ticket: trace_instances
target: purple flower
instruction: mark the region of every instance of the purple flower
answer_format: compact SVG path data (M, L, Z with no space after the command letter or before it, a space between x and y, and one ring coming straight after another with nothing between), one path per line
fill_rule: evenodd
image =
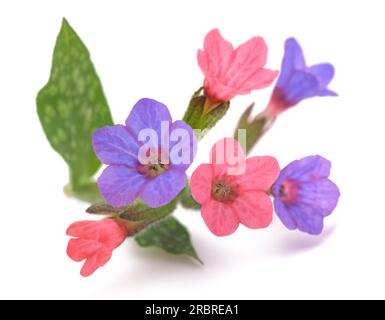
M297 229L312 234L321 234L323 227L323 218L331 214L337 204L340 194L338 187L332 181L328 179L330 172L331 162L320 156L316 155L306 157L300 160L293 161L282 170L279 177L272 187L275 211L282 222L288 229L292 230Z
M123 206L130 205L138 196L146 204L151 207L158 207L166 204L176 197L181 190L185 187L187 179L185 172L192 162L196 152L196 139L193 130L185 122L180 120L173 122L168 109L164 104L150 99L141 99L134 106L127 119L125 125L106 126L95 131L92 141L94 150L98 158L105 164L109 165L102 173L98 180L98 188L107 201L114 206Z
M306 67L304 56L301 47L295 38L288 38L285 43L285 51L281 67L280 75L278 79L269 104L264 113L269 118L274 118L282 112L305 99L317 96L337 96L337 94L326 87L334 77L334 66L328 63L317 64L310 67Z

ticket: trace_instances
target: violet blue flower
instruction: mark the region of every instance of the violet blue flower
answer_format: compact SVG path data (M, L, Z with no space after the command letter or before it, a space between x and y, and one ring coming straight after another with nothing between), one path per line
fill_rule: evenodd
M310 234L321 234L323 227L323 219L332 213L337 204L340 194L338 187L329 178L331 163L326 159L318 155L306 157L300 160L293 161L282 170L279 177L272 187L272 191L274 198L274 205L276 213L284 225L291 230L297 229Z
M92 138L93 148L98 158L108 166L102 173L98 180L98 187L107 202L114 206L123 206L130 205L138 196L146 204L151 207L158 207L166 204L176 197L185 186L187 181L187 177L185 172L192 162L196 152L196 139L192 128L180 120L173 122L168 109L164 104L150 99L141 99L135 104L124 125L107 126L96 130Z
M296 39L290 38L285 41L285 52L282 62L280 74L268 105L264 112L265 116L269 118L273 118L289 108L297 104L301 101L305 99L317 96L337 96L337 94L327 88L334 76L334 68L332 64L327 63L317 64L310 67L306 66L302 49Z

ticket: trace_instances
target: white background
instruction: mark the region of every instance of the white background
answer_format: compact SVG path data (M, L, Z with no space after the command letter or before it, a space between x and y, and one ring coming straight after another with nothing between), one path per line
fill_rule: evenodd
M0 194L1 199L0 242L0 298L123 298L127 299L176 298L250 299L263 298L385 298L384 255L385 231L384 193L385 189L384 116L385 26L383 1L138 1L1 1L0 8L0 115L1 158ZM115 251L109 263L89 278L79 276L81 264L70 261L65 252L68 238L65 234L66 227L74 221L91 218L84 213L87 204L65 197L61 189L67 181L67 169L63 160L49 147L36 114L35 95L48 79L53 47L64 15L86 44L102 81L115 121L123 123L133 104L141 97L154 98L168 105L175 119L182 117L190 96L202 83L203 77L196 63L196 50L203 45L203 37L212 27L218 27L224 36L237 45L255 35L263 35L269 47L268 67L279 70L285 38L295 36L302 45L309 63L332 62L336 68L336 76L330 87L340 94L339 98L315 98L304 102L280 117L273 128L254 151L253 155L275 155L282 167L294 159L313 154L320 154L332 161L332 179L339 185L342 195L337 209L326 221L323 235L316 237L288 231L276 218L268 229L256 231L242 227L229 238L217 238L208 231L198 212L178 209L177 216L190 229L193 241L205 265L201 266L183 257L174 257L155 250L138 248L133 241L127 241ZM225 119L204 139L193 167L208 160L208 151L216 140L231 134L237 118L250 102L256 101L256 113L265 106L271 91L271 87L235 99Z

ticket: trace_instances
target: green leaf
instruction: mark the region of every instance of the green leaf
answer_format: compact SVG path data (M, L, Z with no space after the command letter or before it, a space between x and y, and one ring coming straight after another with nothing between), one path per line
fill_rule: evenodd
M63 158L69 166L70 178L70 184L67 188L67 193L77 196L78 192L88 194L85 198L94 198L99 196L92 184L92 177L99 168L101 164L93 152L91 138L95 129L112 124L112 118L99 78L91 61L89 52L81 40L65 19L63 19L61 29L57 38L54 50L50 77L48 82L37 95L37 112L47 138L52 146Z
M188 182L186 186L182 191L179 196L179 198L181 205L185 208L198 210L202 207L201 206L198 202L196 202L192 196L191 191L190 183Z
M202 263L197 254L191 242L190 236L187 230L178 220L173 217L168 217L157 222L153 224L137 235L135 239L139 246L144 247L157 247L171 254L178 255L186 255L191 257Z
M217 106L206 114L204 112L204 106L206 101L206 97L202 95L199 96L195 93L190 101L187 111L182 119L194 129L199 129L195 132L198 140L202 139L205 134L224 116L229 108L230 102L223 103Z

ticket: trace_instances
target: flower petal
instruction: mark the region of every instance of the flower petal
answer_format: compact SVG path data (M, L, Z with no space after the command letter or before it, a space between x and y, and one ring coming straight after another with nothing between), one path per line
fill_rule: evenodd
M267 191L272 185L276 180L279 175L280 171L279 165L277 161L274 157L268 156L255 156L247 159L246 162L246 172L242 175L237 176L237 180L242 190L256 190Z
M224 138L215 143L211 150L210 155L210 161L213 165L214 171L214 175L217 176L216 168L220 168L221 170L226 169L226 174L231 175L236 175L243 174L246 169L246 163L245 154L241 146L238 141L232 138Z
M296 222L297 228L301 231L311 234L316 235L321 233L323 229L323 217L317 214L315 214L311 207L298 205L292 205L286 207L292 218Z
M135 104L126 121L126 125L133 137L137 138L141 130L151 129L155 131L157 135L158 139L158 144L160 143L161 135L161 126L163 121L167 128L171 124L172 120L170 113L167 107L163 104L157 101L152 99L145 98L140 100Z
M242 44L235 50L230 66L220 78L223 79L223 83L230 87L241 88L243 83L253 75L257 71L265 65L267 60L267 53L268 49L266 44L262 37L254 37Z
M137 172L136 169L124 166L108 166L102 173L98 180L98 186L100 191L109 204L116 206L125 206L131 204L141 192L145 185L149 180L143 175Z
M67 250L67 255L73 260L79 262L87 258L92 255L100 249L102 245L98 242L94 240L82 239L70 239L68 243Z
M337 93L333 91L328 89L323 89L325 90L322 90L318 92L318 96L322 97L325 96L333 96L335 97L339 95Z
M127 233L127 230L124 226L113 219L108 218L106 219L96 221L92 220L79 221L71 224L68 228L66 234L70 236L91 240L103 241L105 245L110 246L117 246L120 244L118 239L124 239ZM112 233L115 237L110 237Z
M123 223L119 223L119 220L108 218L99 221L101 225L99 229L98 240L103 243L106 248L114 249L122 244L126 237L128 232L127 227L125 227Z
M325 89L329 83L330 83L334 76L335 71L333 65L332 65L328 63L321 63L323 64L318 64L313 66L309 68L311 73L317 78L319 85L319 89Z
M113 126L106 126L95 131L92 138L93 149L98 158L105 164L110 164L134 166L137 162L138 151L139 145L137 139L132 136L123 125L115 125Z
M203 205L204 204L211 199L211 192L213 180L213 172L211 164L201 164L193 173L190 181L192 197L194 198L194 200Z
M331 166L331 162L325 158L319 155L314 155L305 157L299 160L294 161L281 171L283 175L289 176L293 179L297 180L306 181L311 181L320 178L325 178L329 177L330 173Z
M312 213L323 216L328 216L334 210L337 205L340 195L338 187L331 180L324 178L319 180L306 182L301 183L299 192L298 196L301 202L300 205L303 206L307 206L311 208Z
M238 91L236 88L232 88L225 85L217 78L215 77L206 77L205 81L204 82L205 94L209 97L214 101L218 101L223 102L230 101L233 97L237 95Z
M277 215L281 221L289 230L293 230L297 228L297 225L290 213L283 202L278 198L274 198L274 208Z
M94 273L98 268L104 266L110 259L112 255L112 251L105 248L102 248L102 249L93 255L88 258L85 262L80 272L80 273L83 277L87 277Z
M186 171L187 169L192 163L196 154L197 144L197 140L194 132L188 124L181 120L176 120L170 127L169 159L172 166L177 168L179 170Z
M212 200L202 205L201 211L202 217L210 231L217 236L226 236L232 234L237 229L239 225L239 221L237 216L232 207L224 203Z
M91 235L93 236L95 234L97 227L95 223L95 221L90 220L87 220L83 221L78 221L71 224L67 229L66 234L69 236L87 238ZM89 239L93 239L95 238L91 238Z
M291 105L295 105L302 100L312 97L317 96L319 91L318 86L318 81L316 77L309 73L301 71L295 71L291 76L290 81L286 85L284 89L285 92L284 97L287 102Z
M209 63L209 59L208 56L206 52L199 49L198 48L197 55L198 64L201 70L206 77L209 76L211 77L216 75L211 73L209 67L210 67Z
M187 177L184 171L174 170L171 169L150 180L141 192L140 197L144 203L153 208L158 207L165 205L174 199L179 193L186 185L187 181Z
M277 76L279 72L277 71L273 71L269 69L260 69L255 72L248 78L242 83L240 85L238 88L238 94L248 94L252 90L263 88L264 88L270 85L274 80Z
M204 42L204 51L206 54L205 58L200 54L198 52L198 62L201 68L203 73L208 77L213 77L221 75L228 67L232 57L233 51L233 47L231 43L222 37L218 29L212 29L206 36Z
M289 80L292 74L295 70L303 70L306 68L305 61L302 49L299 44L295 38L288 38L285 42L284 56L282 62L280 74L279 78L277 82L277 88L287 83Z
M267 227L271 223L272 219L273 207L272 202L270 198L266 193L267 192L259 191L257 192L241 192L241 194L237 196L231 204L233 211L236 212L240 222L247 227L252 229L263 228Z

